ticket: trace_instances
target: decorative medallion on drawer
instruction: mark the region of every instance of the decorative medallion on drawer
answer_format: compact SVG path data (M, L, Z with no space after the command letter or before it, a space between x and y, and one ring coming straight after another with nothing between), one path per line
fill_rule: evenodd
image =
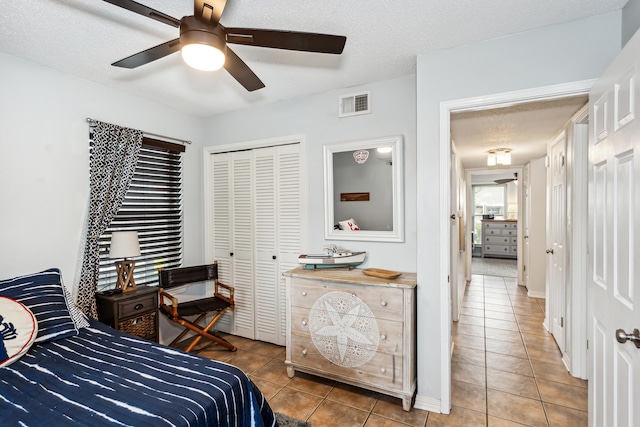
M309 331L314 345L325 358L334 364L345 367L356 367L368 362L374 355L378 347L380 338L378 326L372 310L359 298L353 294L345 292L333 291L325 294L316 300L309 313Z

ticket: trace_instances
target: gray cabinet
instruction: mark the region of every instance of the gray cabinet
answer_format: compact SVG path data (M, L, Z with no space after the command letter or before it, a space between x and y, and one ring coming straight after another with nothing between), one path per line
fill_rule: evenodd
M511 258L513 259L517 258L517 221L509 220L482 220L482 257Z

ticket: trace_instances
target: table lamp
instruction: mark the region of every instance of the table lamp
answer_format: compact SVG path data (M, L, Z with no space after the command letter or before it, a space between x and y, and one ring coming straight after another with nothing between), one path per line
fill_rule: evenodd
M123 258L123 261L116 261L115 265L117 272L117 280L115 289L124 292L134 291L136 288L133 273L136 261L127 258L135 257L141 255L139 244L137 231L114 231L112 233L109 258Z

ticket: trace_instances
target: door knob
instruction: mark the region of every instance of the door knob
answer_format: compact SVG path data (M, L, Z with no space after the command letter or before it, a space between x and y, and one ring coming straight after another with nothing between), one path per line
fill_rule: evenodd
M637 348L640 348L640 330L634 329L632 334L628 334L622 329L616 329L616 339L618 342L623 344L630 340L632 341Z
M546 249L546 253L549 254L554 254L554 250L552 249Z

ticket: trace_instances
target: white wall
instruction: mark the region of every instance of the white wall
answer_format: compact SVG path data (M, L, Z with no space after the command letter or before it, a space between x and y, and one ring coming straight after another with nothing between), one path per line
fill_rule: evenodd
M416 201L415 75L364 85L359 87L313 95L273 104L211 117L206 120L205 131L207 141L211 146L251 141L304 133L306 140L307 210L307 252L318 253L327 242L324 238L323 144L344 142L402 134L404 138L405 243L390 243L350 241L335 243L353 250L367 250L368 256L363 266L411 272L416 272ZM338 97L342 94L356 92L362 90L371 90L372 113L338 119Z
M74 283L89 190L88 124L87 117L147 131L194 141L187 148L184 159L184 251L186 264L203 262L202 145L202 119L139 98L7 55L0 54L0 145L2 154L0 160L0 278L7 278L30 273L52 267L61 268L66 285L70 287Z
M443 391L448 395L448 385L443 383L442 373L450 368L443 356L450 340L449 315L440 308L446 307L448 256L448 240L443 225L449 221L444 207L448 201L447 188L447 153L441 153L440 138L440 106L441 102L597 78L620 49L620 11L453 49L434 52L417 56L417 160L420 165L418 172L418 279L418 404L424 406L441 401Z
M545 298L546 281L546 174L545 157L530 161L529 178L529 182L530 188L529 193L531 210L530 214L529 235L529 263L526 267L528 272L529 279L527 285L527 289L529 297Z

